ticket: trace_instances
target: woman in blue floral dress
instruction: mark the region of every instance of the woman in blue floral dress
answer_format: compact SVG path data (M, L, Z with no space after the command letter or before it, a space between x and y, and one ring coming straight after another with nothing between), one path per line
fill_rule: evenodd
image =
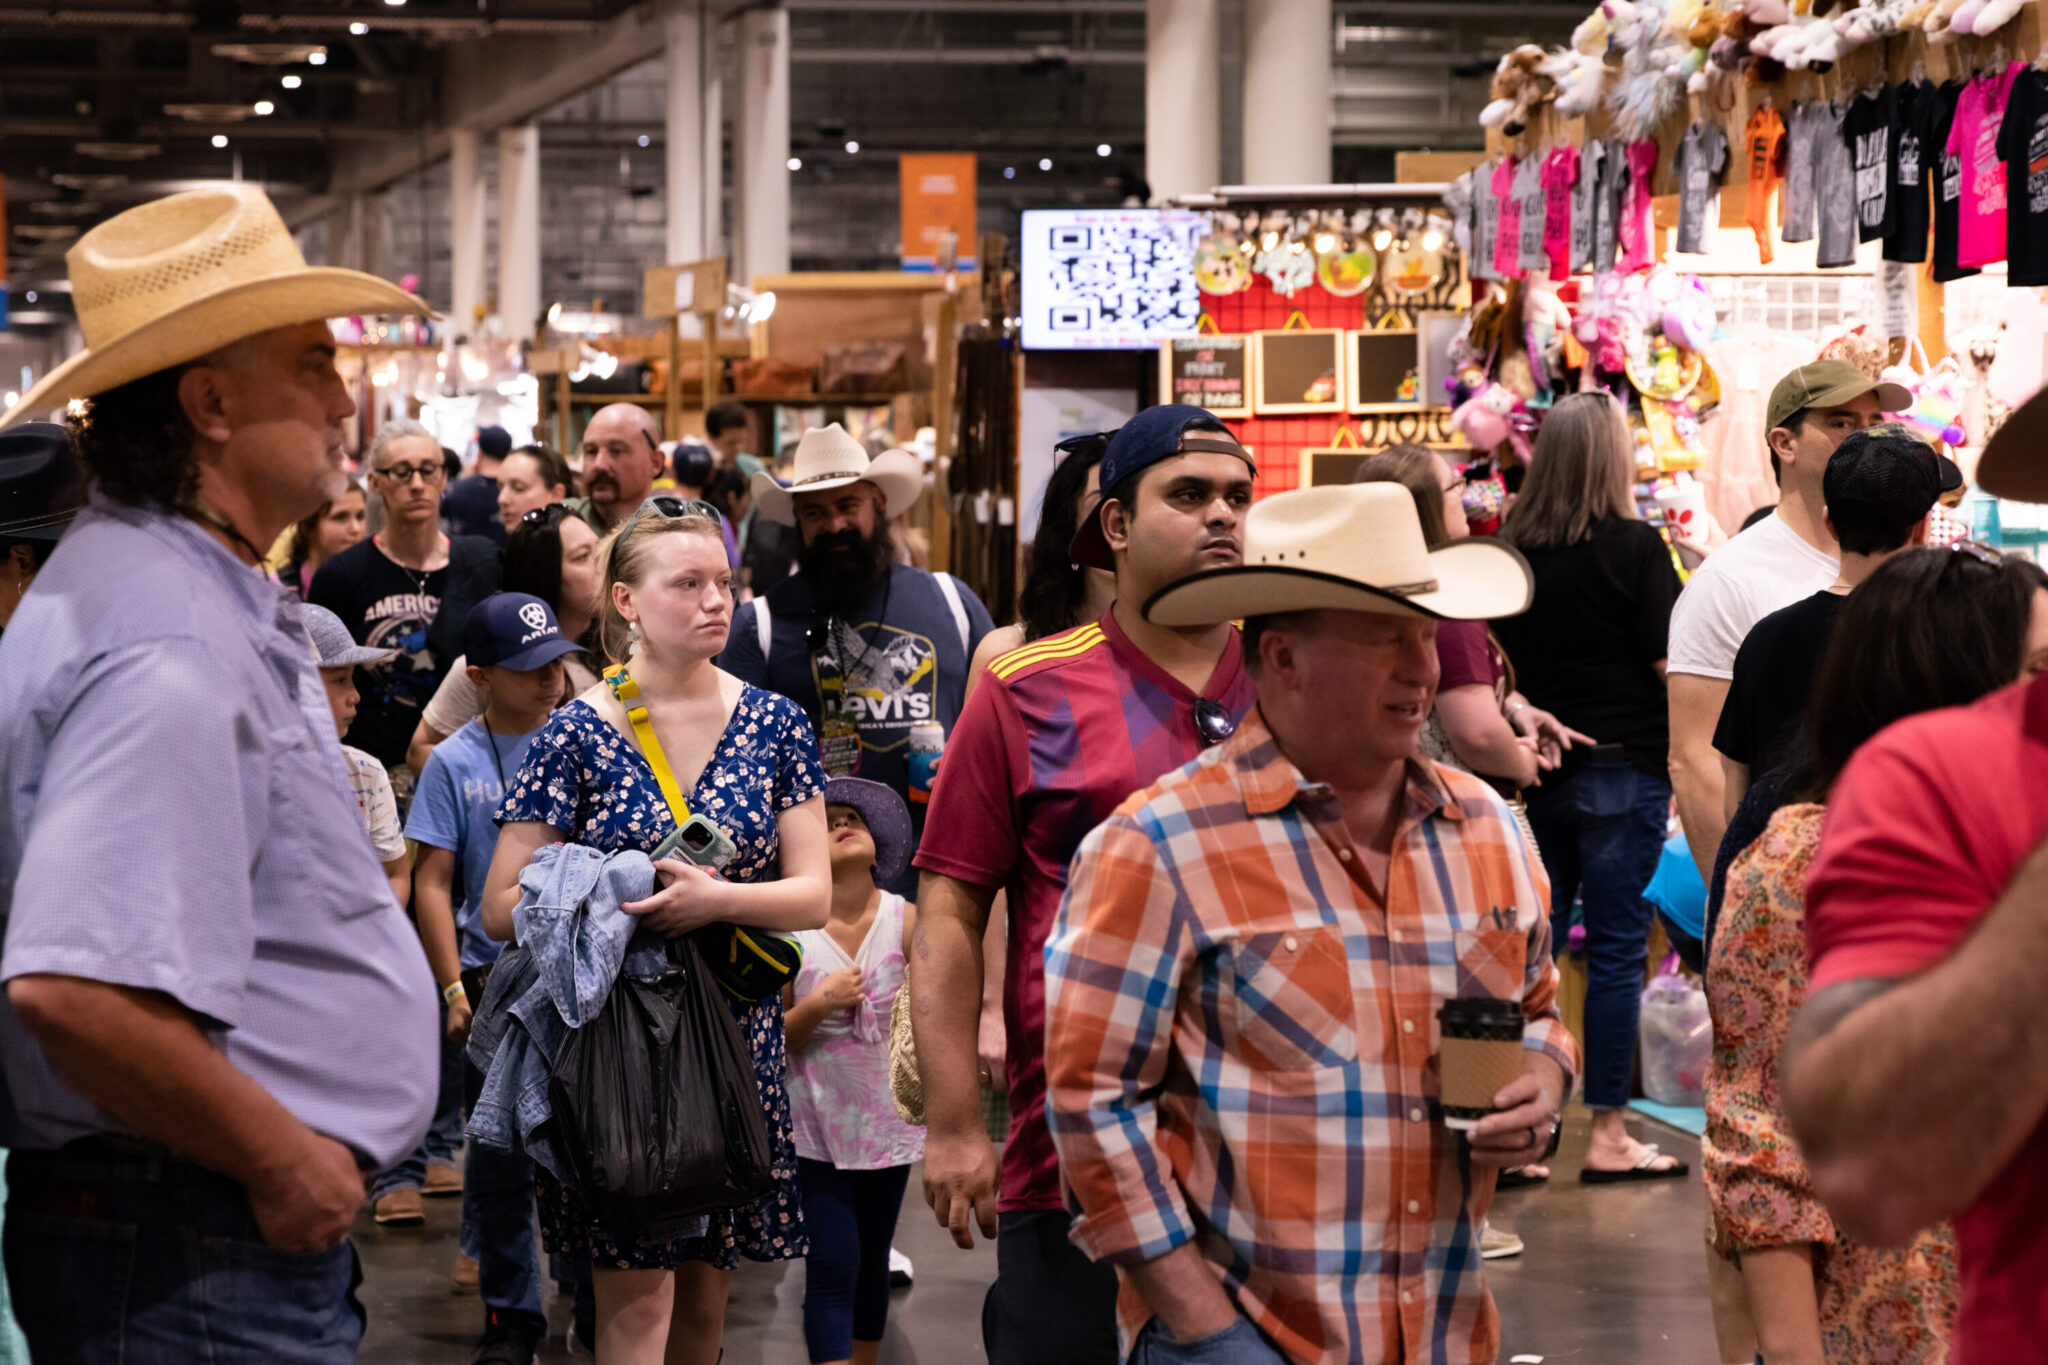
M715 519L686 510L698 505L663 498L638 512L601 549L601 605L609 638L634 641L630 670L657 737L693 812L713 820L738 848L721 880L683 862L658 863L662 886L649 900L624 906L649 930L673 937L721 920L786 931L820 927L827 918L830 878L821 768L811 724L794 702L740 682L711 664L725 644L732 617L732 577ZM734 1010L750 1046L771 1136L774 1187L752 1205L713 1213L704 1236L623 1243L600 1226L574 1191L536 1170L543 1238L551 1251L591 1258L600 1334L608 1359L638 1362L717 1361L730 1272L740 1256L763 1261L794 1259L806 1254L786 1083L786 1057L779 995ZM502 829L482 907L488 931L509 935L519 872L538 847L564 839L607 851L652 850L676 823L620 704L601 683L558 711L533 741L498 813Z

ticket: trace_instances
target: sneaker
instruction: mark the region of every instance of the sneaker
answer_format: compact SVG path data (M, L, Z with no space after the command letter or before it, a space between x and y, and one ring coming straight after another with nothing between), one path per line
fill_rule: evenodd
M449 1164L430 1164L427 1168L421 1193L428 1197L442 1197L459 1196L462 1191L462 1178L457 1168Z
M911 1259L892 1246L889 1256L890 1285L892 1289L906 1288L912 1285L914 1269Z
M373 1219L378 1226L391 1227L420 1226L426 1221L420 1191L412 1189L398 1189L377 1198L372 1207Z
M488 1315L486 1329L472 1357L471 1365L533 1365L538 1347L546 1333L545 1320L536 1321L523 1315L500 1316L494 1312Z
M1480 1243L1482 1260L1493 1260L1519 1256L1526 1249L1523 1240L1512 1232L1496 1228L1489 1222L1482 1225Z
M451 1272L450 1283L451 1293L461 1297L479 1292L480 1270L478 1261L458 1252Z

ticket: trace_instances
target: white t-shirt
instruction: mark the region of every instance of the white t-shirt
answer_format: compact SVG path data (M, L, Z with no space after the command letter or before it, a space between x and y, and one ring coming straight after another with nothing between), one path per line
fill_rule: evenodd
M351 785L363 823L380 862L388 863L406 855L406 845L398 817L393 789L384 766L366 751L344 745L341 750L348 763Z
M1830 586L1839 575L1839 560L1807 543L1774 512L1709 556L1691 578L1675 605L1669 627L1667 672L1731 680L1737 650L1752 627L1765 616Z

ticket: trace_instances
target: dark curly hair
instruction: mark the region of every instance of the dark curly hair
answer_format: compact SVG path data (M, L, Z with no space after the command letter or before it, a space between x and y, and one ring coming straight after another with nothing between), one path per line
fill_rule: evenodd
M66 424L83 468L96 487L109 498L132 506L171 509L192 504L198 492L198 469L192 455L196 434L178 399L178 385L189 364L171 367L101 393L67 417Z
M1059 448L1064 452L1049 479L1042 496L1038 529L1032 541L1026 579L1020 593L1020 618L1027 643L1073 628L1086 599L1088 570L1071 563L1069 549L1080 519L1079 503L1085 490L1088 471L1100 464L1112 433L1100 433L1063 441Z

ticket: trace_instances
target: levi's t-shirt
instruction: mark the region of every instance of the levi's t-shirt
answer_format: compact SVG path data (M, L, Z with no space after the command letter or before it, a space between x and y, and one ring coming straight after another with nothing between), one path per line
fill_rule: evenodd
M2048 73L2029 65L2018 75L2012 87L1999 134L1999 154L2005 163L2008 192L2006 235L2009 286L2035 286L2048 283Z
M1893 141L1890 196L1894 213L1893 229L1884 239L1882 259L1904 263L1923 263L1927 258L1930 223L1929 188L1938 165L1940 150L1931 133L1937 100L1933 85L1921 80L1898 87L1896 105L1896 135Z
M1125 637L1111 612L1098 621L1027 645L992 662L951 734L915 861L916 868L980 887L1008 890L1009 950L1004 992L1011 1127L1002 1155L999 1207L1004 1211L1061 1209L1063 1204L1057 1157L1045 1118L1044 947L1067 887L1068 871L1081 841L1129 796L1196 758L1204 749L1195 720L1196 696ZM1218 701L1239 721L1253 704L1253 693L1235 630L1201 695Z
M1876 735L1855 754L1831 793L1825 830L1808 877L1805 913L1810 998L1847 981L1911 977L1948 957L1985 916L2048 830L2048 676L2007 687L1972 704L1909 716ZM2039 1125L1973 1204L1953 1218L1959 1246L1961 1304L1950 1346L1950 1365L1996 1365L2038 1358L2048 1328L2048 1122Z
M1844 123L1844 137L1851 157L1859 241L1872 241L1889 235L1897 221L1891 198L1891 183L1895 130L1896 94L1888 85L1875 94L1858 97L1849 107Z
M1960 96L1948 140L1948 150L1960 157L1962 181L1959 208L1957 261L1960 266L1980 266L2004 259L2006 243L2007 188L2005 166L1999 155L2000 129L2010 91L2025 63L2014 62L1996 76L1970 82Z

